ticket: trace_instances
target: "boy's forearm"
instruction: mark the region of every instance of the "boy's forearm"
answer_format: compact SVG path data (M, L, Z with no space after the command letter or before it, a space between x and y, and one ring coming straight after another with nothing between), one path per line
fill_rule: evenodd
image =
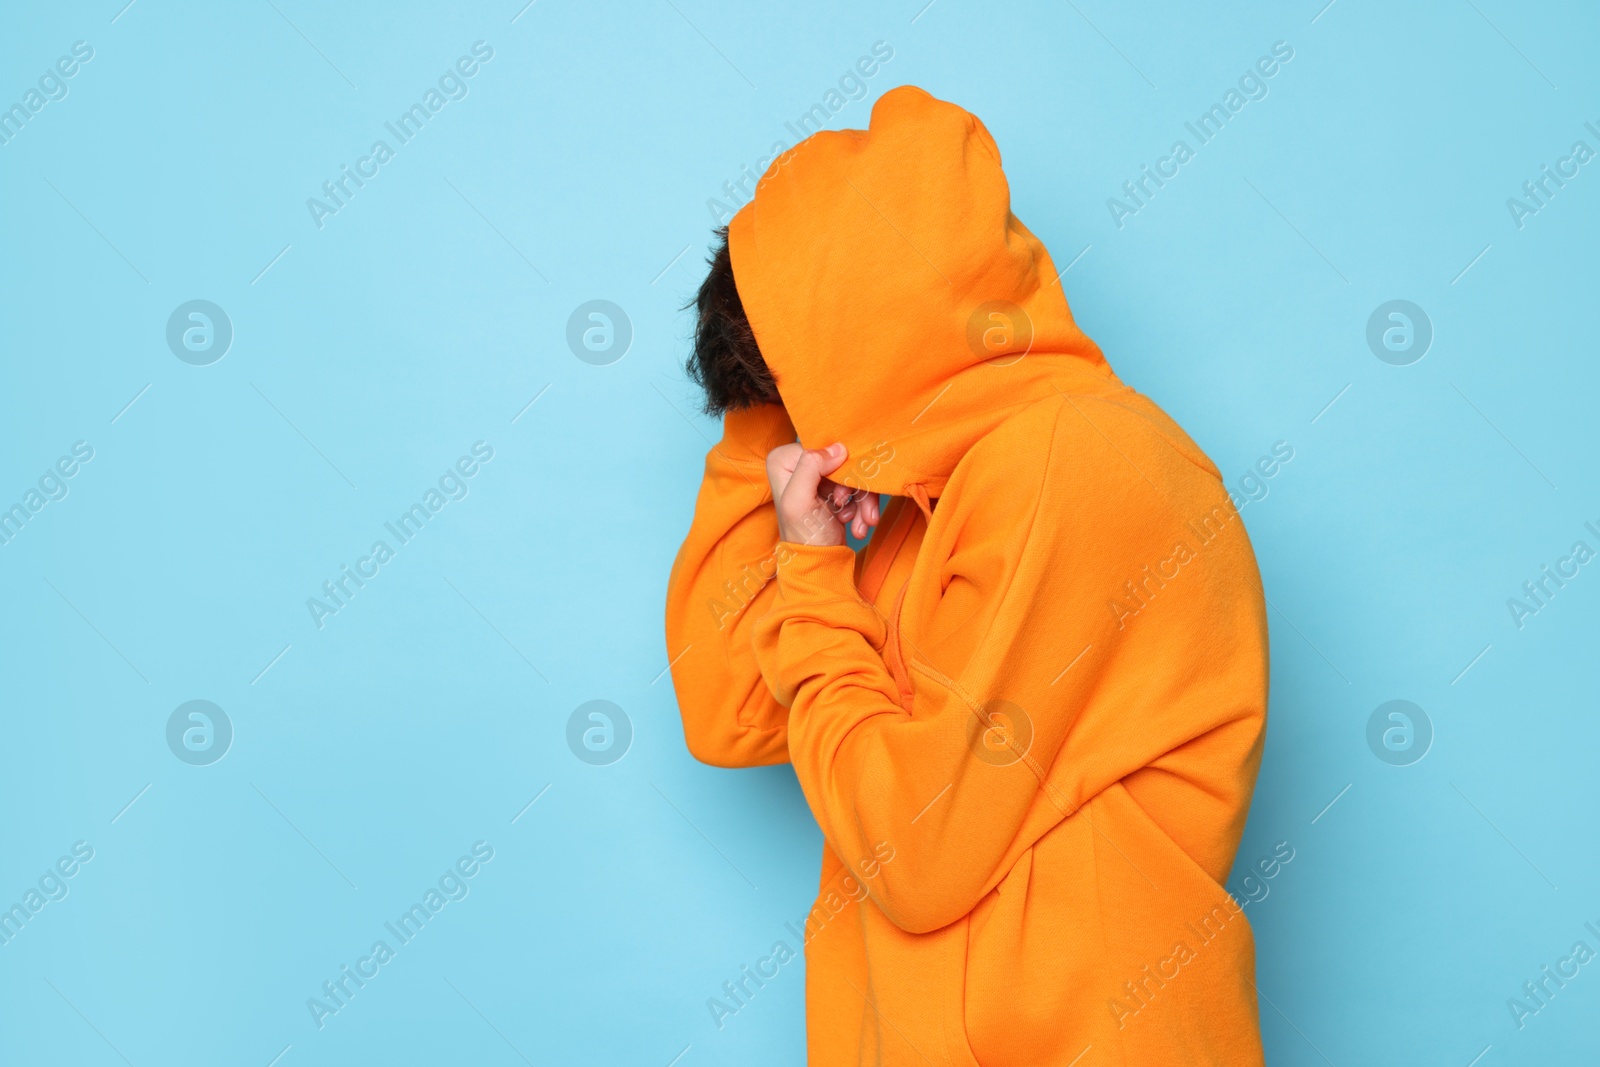
M749 627L770 600L778 533L764 468L766 452L793 438L793 429L781 407L766 405L726 415L723 439L709 451L692 527L678 554L669 583L666 619L667 649L688 746L697 759L720 766L745 766L787 761L786 710L777 704L761 677L750 642Z

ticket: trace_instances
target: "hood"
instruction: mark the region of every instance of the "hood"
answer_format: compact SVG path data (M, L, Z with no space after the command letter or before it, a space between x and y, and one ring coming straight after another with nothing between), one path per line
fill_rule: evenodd
M913 485L936 497L966 450L1016 410L1089 378L1116 382L1098 347L1076 326L1046 247L1010 212L1009 190L995 141L975 115L910 85L885 93L872 109L869 130L821 131L777 158L762 177L755 196L730 221L730 253L739 296L801 443L814 449L842 440L851 456L833 478L856 488L909 496Z

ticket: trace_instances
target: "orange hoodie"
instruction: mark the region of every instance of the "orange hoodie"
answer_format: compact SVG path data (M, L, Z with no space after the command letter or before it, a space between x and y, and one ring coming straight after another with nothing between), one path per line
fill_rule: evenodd
M1252 932L1224 885L1242 830L1259 762L1267 699L1267 633L1259 575L1245 530L1212 462L1158 406L1121 383L1072 318L1049 253L1012 213L996 142L973 115L906 86L878 100L867 131L820 132L776 161L729 229L735 282L784 404L728 414L668 587L667 636L688 747L701 760L724 767L790 762L826 840L820 894L804 925L810 1063L1026 1066L1260 1065ZM835 480L896 497L864 551L780 543L762 457L796 435L809 448L843 440L851 452Z

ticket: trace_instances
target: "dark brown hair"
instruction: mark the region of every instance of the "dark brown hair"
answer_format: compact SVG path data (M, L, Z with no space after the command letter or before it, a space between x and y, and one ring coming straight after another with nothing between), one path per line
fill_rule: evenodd
M709 271L691 304L697 312L693 349L685 365L688 376L705 390L705 410L710 416L763 404L781 402L773 376L762 357L736 287L728 244L728 231L725 226L715 231L716 242L709 260Z

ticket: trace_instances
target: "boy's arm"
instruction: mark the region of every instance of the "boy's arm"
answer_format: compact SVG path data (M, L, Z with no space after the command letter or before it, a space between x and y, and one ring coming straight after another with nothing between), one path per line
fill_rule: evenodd
M764 405L725 414L723 439L708 454L691 528L676 558L669 581L666 612L667 651L689 750L698 760L729 768L787 762L787 709L776 702L756 662L750 634L754 620L766 612L775 594L774 576L779 532L764 460L771 449L794 440L795 430L781 405Z
M1153 767L1148 796L1163 800L1163 830L1198 857L1230 861L1255 779L1266 700L1266 609L1247 536L1218 479L1136 427L1115 427L1121 446L1064 402L1048 449L1021 448L1003 440L1005 462L978 463L939 507L946 559L907 585L896 630L855 588L851 550L843 546L786 545L773 600L753 631L756 654L778 699L787 705L790 755L799 783L833 853L858 870L887 846L895 857L872 882L869 895L892 922L913 934L935 930L969 913L1012 867L1023 848L1112 783ZM1137 577L1163 575L1158 598L1115 610ZM1116 846L1118 826L1093 826L1095 838ZM1193 516L1210 525L1202 542Z

